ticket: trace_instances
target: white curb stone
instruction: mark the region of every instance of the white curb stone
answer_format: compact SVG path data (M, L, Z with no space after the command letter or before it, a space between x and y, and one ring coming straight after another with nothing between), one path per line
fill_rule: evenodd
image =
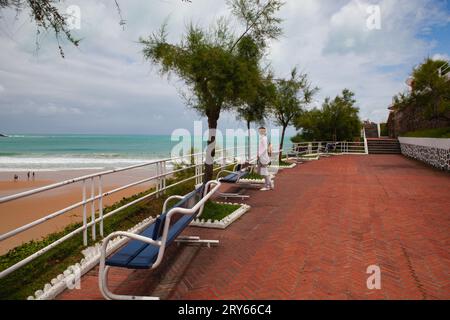
M82 251L84 258L80 260L80 262L70 266L61 274L51 280L50 283L45 284L43 290L37 290L33 296L29 296L26 300L51 300L64 291L74 280L74 274L78 273L80 277L95 267L100 261L101 241L92 246L87 248ZM117 237L108 243L107 253L117 250L120 247L128 240L123 237ZM155 218L151 217L142 221L132 228L127 231L133 233L138 233L155 221Z
M205 228L221 229L225 229L244 214L249 211L251 207L249 205L245 204L234 203L230 203L216 202L220 204L240 205L240 207L232 213L226 217L219 221L217 220L213 221L212 222L210 218L206 223L204 219L197 219L191 222L190 226Z

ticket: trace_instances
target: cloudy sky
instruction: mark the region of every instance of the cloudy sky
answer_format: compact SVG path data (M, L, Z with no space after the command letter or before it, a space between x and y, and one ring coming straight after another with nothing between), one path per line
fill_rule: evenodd
M104 133L127 134L166 134L177 128L193 129L193 121L201 119L199 115L185 106L178 93L183 84L174 77L168 80L157 75L157 69L142 59L141 48L137 41L140 36L145 36L156 30L168 16L169 20L170 41L178 41L187 23L191 21L205 27L219 17L229 15L225 0L192 0L191 4L176 0L119 0L123 17L127 23L124 31L119 24L119 18L113 0L66 0L61 7L63 11L71 5L79 6L81 14L81 28L73 33L82 40L79 48L64 44L65 59L60 58L53 33L39 35L39 51L36 46L36 28L25 11L17 17L14 11L0 11L0 133ZM450 2L443 0L384 0L380 1L352 0L288 0L279 15L283 20L284 36L271 44L268 57L278 77L286 77L293 66L309 74L311 81L321 89L314 104L319 105L326 96L336 96L344 87L355 91L362 118L377 121L386 121L387 110L393 95L406 89L404 82L413 67L427 57L449 58L450 52ZM367 21L371 16L373 5L380 6L381 29L367 28ZM234 114L224 114L219 121L220 128L234 128L245 125L236 121Z

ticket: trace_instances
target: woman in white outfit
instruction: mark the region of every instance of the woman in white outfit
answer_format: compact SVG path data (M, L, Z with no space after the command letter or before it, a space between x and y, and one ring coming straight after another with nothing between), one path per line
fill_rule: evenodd
M260 175L264 176L265 182L265 186L260 191L267 191L273 189L273 186L268 168L271 161L269 154L268 139L267 141L266 129L263 127L259 127L259 133L260 137L259 138L258 159L258 163L259 171Z

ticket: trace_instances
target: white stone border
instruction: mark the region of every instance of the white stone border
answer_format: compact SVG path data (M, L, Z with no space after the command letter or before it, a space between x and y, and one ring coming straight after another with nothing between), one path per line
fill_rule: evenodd
M29 296L26 300L51 300L68 288L69 286L74 284L80 278L98 264L100 259L101 243L100 241L93 246L87 248L82 251L84 257L80 262L70 266L61 274L51 280L50 283L45 284L43 290L37 290L33 296ZM150 216L127 231L133 233L138 233L144 230L149 225L154 222L156 218ZM108 254L116 250L127 242L129 238L117 237L108 243L107 252Z
M243 215L250 210L250 206L246 204L235 203L219 202L215 203L221 204L236 205L240 205L240 207L232 213L220 221L216 220L211 222L211 219L206 220L202 219L197 219L191 222L190 226L197 227L206 228L221 229L225 229L235 221Z
M278 166L270 166L270 168L277 169L291 169L296 167L297 165L296 163L292 163L292 164L288 166L284 165Z
M302 161L316 161L320 159L320 156L315 156L317 157L300 157L298 158Z
M420 138L404 137L400 137L398 138L401 144L405 144L414 145L433 148L449 150L450 148L450 138Z
M265 180L263 179L240 179L239 182L242 183L259 184L264 184L265 182Z

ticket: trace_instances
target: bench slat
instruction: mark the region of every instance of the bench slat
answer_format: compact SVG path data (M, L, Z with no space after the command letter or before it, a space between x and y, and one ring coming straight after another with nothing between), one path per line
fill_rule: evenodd
M132 240L106 260L106 265L118 267L137 269L146 269L150 268L156 260L159 248L137 240ZM191 215L183 216L177 220L174 224L170 226L166 246L169 246L176 238L188 225L196 216L198 212ZM162 229L167 211L158 218L156 222L152 224L139 234L157 241L161 239L161 230L155 230L155 227L159 225ZM176 204L173 208L178 207L187 208L193 198L203 193L203 187L197 190L192 192Z
M249 172L247 171L239 171L230 174L219 180L222 182L229 183L236 183L238 180L243 178L249 174Z
M127 268L136 269L147 269L151 267L156 260L158 254L159 248L149 245L138 255L131 261L127 264ZM182 216L174 225L173 224L169 230L167 242L166 242L168 247L176 238L187 226L192 220L194 216Z

